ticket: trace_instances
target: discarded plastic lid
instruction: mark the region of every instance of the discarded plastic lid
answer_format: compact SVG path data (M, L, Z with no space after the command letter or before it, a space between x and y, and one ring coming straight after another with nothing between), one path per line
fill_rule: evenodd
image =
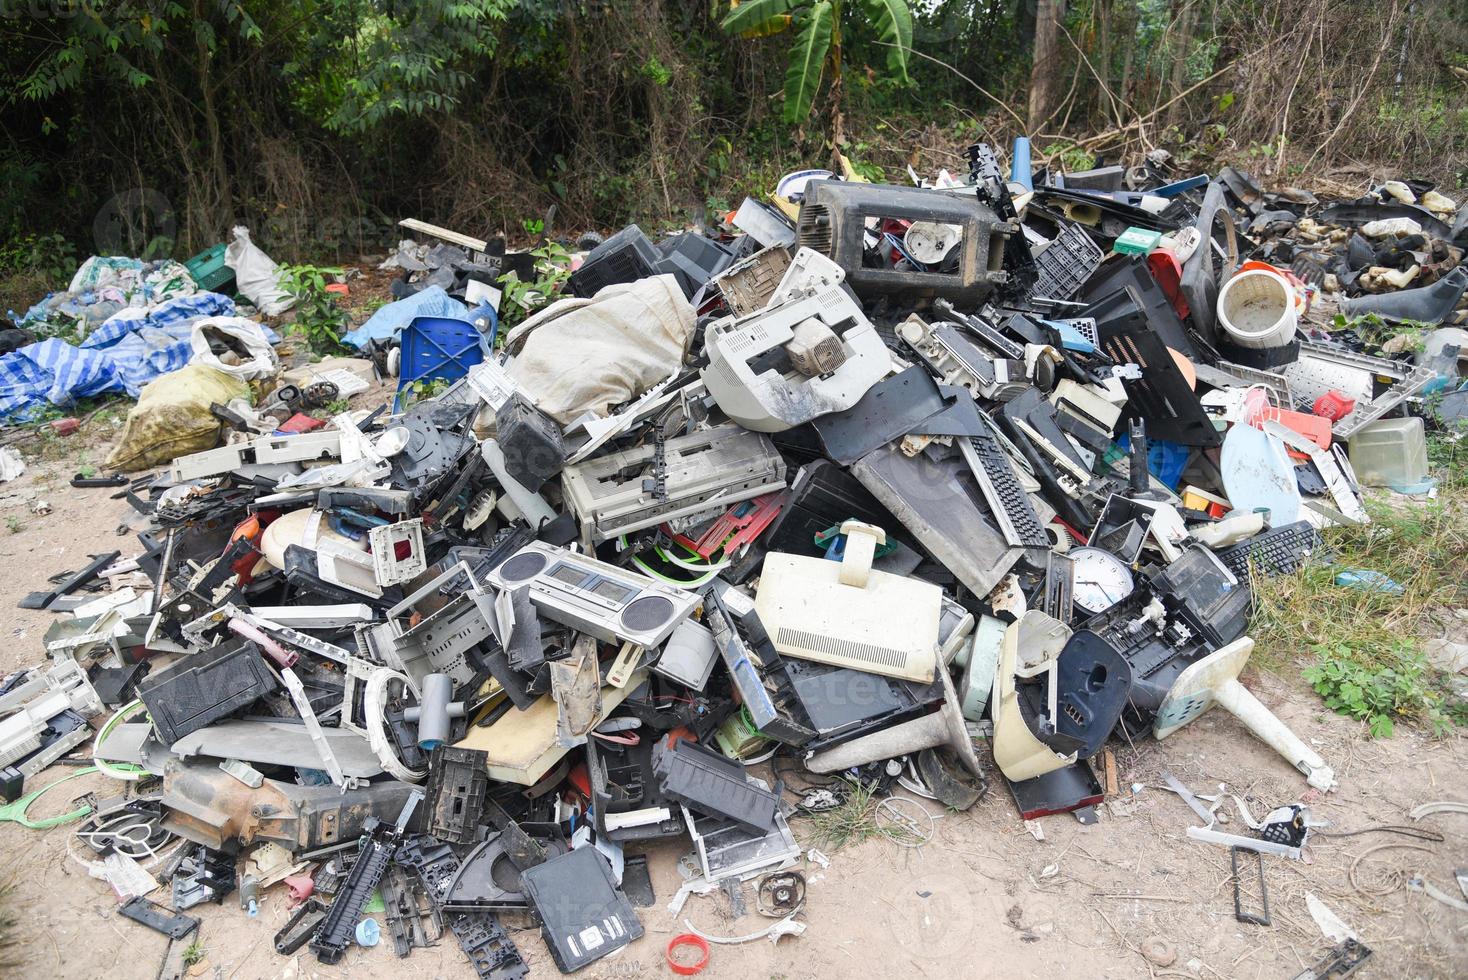
M781 178L776 187L776 195L794 202L798 202L802 196L807 183L813 180L831 179L835 176L832 171L820 169L810 169L790 173Z
M355 931L356 942L363 947L374 947L380 940L380 927L376 920L369 917L358 922Z
M374 440L373 448L382 457L389 458L401 453L406 447L410 438L410 433L407 427L402 425L389 428Z

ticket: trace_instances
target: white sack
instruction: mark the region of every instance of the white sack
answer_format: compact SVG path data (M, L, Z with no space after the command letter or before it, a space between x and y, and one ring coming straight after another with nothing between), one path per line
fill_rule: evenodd
M588 411L601 418L609 414L612 408L637 397L681 368L694 330L695 312L672 275L663 275L606 287L590 299L570 299L557 302L519 326L506 339L507 348L516 353L505 372L532 397L536 406L564 426Z
M280 287L278 265L251 241L248 229L242 225L233 228L233 240L226 246L225 263L235 273L237 291L268 316L279 315L295 304L295 298Z

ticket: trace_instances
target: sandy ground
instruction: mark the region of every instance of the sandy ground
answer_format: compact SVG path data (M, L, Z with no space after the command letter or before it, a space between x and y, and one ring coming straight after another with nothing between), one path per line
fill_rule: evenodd
M1245 683L1336 767L1341 789L1321 799L1284 762L1218 710L1165 741L1112 746L1120 765L1122 792L1088 828L1066 814L1042 819L1042 841L1026 830L1002 785L968 813L944 815L934 803L936 836L922 848L903 848L881 837L831 853L829 869L810 866L804 935L714 948L706 977L829 978L864 974L1026 976L1275 978L1295 976L1329 947L1305 908L1311 892L1344 919L1375 952L1362 977L1468 977L1468 915L1405 887L1414 874L1455 893L1452 869L1468 866L1468 815L1429 816L1415 826L1443 834L1441 844L1376 832L1347 837L1315 836L1303 862L1268 857L1264 865L1274 925L1263 927L1235 922L1227 850L1186 838L1193 814L1181 800L1159 788L1161 771L1173 772L1197 792L1212 792L1221 781L1248 799L1256 815L1276 804L1304 800L1337 831L1411 822L1408 810L1434 800L1468 801L1468 752L1461 736L1437 741L1403 729L1389 741L1369 741L1359 725L1325 710L1299 677L1249 672ZM15 604L52 574L81 565L91 552L137 550L136 539L116 533L129 508L106 490L72 490L66 482L81 465L98 463L117 430L105 416L71 439L49 441L47 461L36 461L37 440L19 444L31 465L24 477L0 488L0 606L11 609L9 639L0 649L0 673L39 663L50 613L16 610ZM8 902L21 940L5 973L27 977L154 978L166 939L117 915L112 892L67 855L71 829L31 830L0 822L0 852L15 889ZM286 917L287 900L279 887L267 892L258 918L249 919L234 901L196 908L206 960L195 975L218 978L395 977L404 973L469 979L475 975L451 938L399 962L386 942L372 949L352 949L337 966L322 966L307 951L288 959L275 955L270 939ZM663 960L666 943L689 921L708 933L737 937L764 929L750 884L743 893L750 913L733 920L725 897L692 898L676 921L665 908L679 881L676 864L687 845L676 842L649 852L659 903L640 912L645 938L583 972L588 977L672 976ZM117 785L96 774L77 779L37 810L56 814L84 790L115 794ZM559 975L537 932L513 935L536 978ZM1152 966L1139 950L1155 938L1177 953L1171 966ZM36 789L73 770L57 765L27 786ZM50 502L49 515L31 513L36 498ZM797 818L795 833L808 841L811 828Z

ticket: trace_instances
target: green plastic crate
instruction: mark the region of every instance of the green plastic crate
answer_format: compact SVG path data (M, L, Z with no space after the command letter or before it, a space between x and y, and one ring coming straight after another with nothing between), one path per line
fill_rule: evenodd
M226 244L220 243L205 250L187 261L185 266L201 290L216 292L224 291L234 280L234 272L225 263Z

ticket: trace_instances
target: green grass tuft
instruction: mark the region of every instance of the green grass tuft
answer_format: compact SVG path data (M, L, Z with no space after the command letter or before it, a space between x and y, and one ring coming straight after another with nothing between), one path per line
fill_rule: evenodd
M1455 610L1468 604L1468 440L1453 442L1436 437L1429 442L1440 493L1434 500L1415 501L1377 496L1367 500L1371 525L1327 529L1323 534L1328 561L1313 561L1293 575L1255 579L1256 608L1250 630L1256 641L1255 661L1277 672L1304 665L1303 674L1331 709L1367 723L1373 735L1388 738L1402 722L1422 725L1443 736L1455 725L1468 726L1468 706L1452 692L1449 678L1429 664L1421 650L1421 638L1440 634ZM1368 569L1386 575L1405 589L1402 595L1346 588L1334 583L1341 568Z

